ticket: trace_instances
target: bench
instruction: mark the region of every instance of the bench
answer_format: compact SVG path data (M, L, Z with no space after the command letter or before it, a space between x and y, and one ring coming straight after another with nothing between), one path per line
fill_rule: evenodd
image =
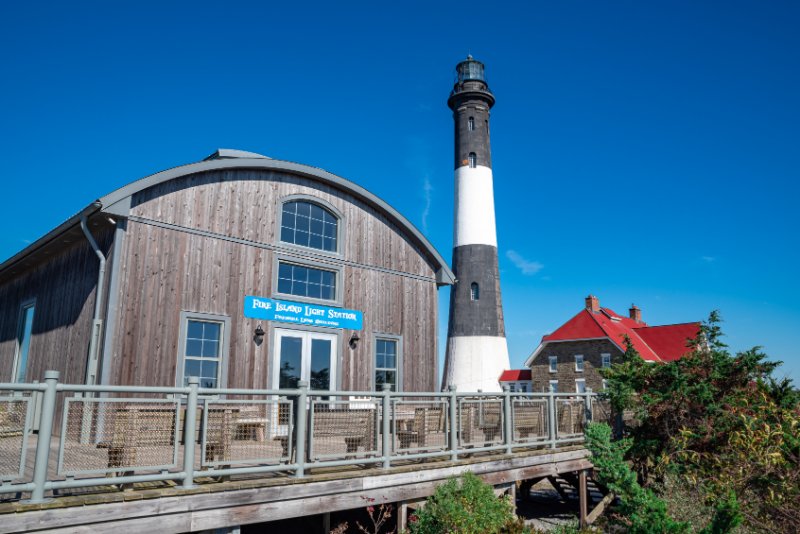
M429 440L429 436L436 434L442 434L446 432L446 424L445 411L443 407L419 407L415 408L413 417L406 429L398 429L396 433L401 449L406 449L410 447L411 443L417 443L419 448L424 448Z

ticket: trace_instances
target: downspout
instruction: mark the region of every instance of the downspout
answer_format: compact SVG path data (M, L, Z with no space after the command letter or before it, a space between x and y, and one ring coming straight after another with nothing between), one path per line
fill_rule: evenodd
M85 383L88 385L96 384L97 380L99 342L103 322L101 317L102 309L102 303L106 266L106 258L100 249L96 241L88 228L86 215L81 215L80 224L81 228L89 243L99 260L99 264L96 294L89 347Z

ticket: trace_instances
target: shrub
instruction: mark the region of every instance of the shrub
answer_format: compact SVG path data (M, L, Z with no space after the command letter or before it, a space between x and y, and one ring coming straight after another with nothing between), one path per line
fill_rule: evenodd
M508 534L524 532L524 528L514 513L514 505L508 497L496 498L491 486L482 482L478 477L471 473L467 473L459 479L454 478L439 486L423 508L408 521L411 534L441 534L448 533L471 534Z

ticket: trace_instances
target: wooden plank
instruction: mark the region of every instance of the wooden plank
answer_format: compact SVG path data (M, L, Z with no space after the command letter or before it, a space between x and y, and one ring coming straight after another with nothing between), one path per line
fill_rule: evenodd
M383 473L370 476L308 482L284 478L281 485L258 488L104 504L82 507L35 511L4 517L0 524L0 533L27 530L69 528L74 525L92 525L99 533L105 530L99 524L107 525L109 530L123 528L130 521L142 521L141 531L145 531L148 521L153 521L157 532L179 532L188 530L186 516L190 516L192 526L203 520L218 526L203 526L213 528L294 517L292 514L322 513L362 506L365 498L375 499L375 504L423 498L431 494L442 481L470 470L492 485L507 484L564 470L584 469L591 466L585 458L573 458L579 451L569 451L562 454L569 459L563 462L553 461L554 454L459 465L397 473ZM527 465L518 463L527 458ZM171 531L169 525L176 525Z
M593 524L602 514L607 506L615 499L615 495L612 493L607 493L589 514L587 515L586 520L587 525Z

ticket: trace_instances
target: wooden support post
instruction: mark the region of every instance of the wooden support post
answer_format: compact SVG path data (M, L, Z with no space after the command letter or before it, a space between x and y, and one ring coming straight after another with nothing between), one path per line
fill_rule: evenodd
M325 534L329 534L331 529L330 520L330 512L326 513L322 513L322 532Z
M588 501L587 478L587 470L584 469L579 472L579 518L580 528L586 528L588 525L587 521L588 509Z
M407 501L400 501L396 503L396 511L397 515L396 519L397 525L396 532L405 532L408 528L407 524L408 516L408 506Z

